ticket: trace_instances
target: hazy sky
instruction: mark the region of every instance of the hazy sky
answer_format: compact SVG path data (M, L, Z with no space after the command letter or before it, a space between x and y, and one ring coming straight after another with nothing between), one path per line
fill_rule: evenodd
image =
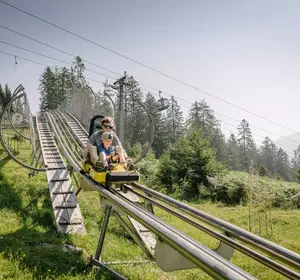
M235 0L177 1L179 0L129 1L69 0L59 1L25 0L6 0L11 4L52 22L167 74L175 77L205 91L296 131L300 131L299 127L300 81L299 75L300 65L300 0L255 0L249 1ZM240 120L244 118L251 124L284 136L289 135L290 131L267 122L200 92L178 83L101 48L84 41L58 29L0 3L0 24L19 32L69 52L119 73L125 70L136 78L140 83L148 85L188 101L178 101L186 117L190 103L204 98L222 122L222 127L226 134L237 130L228 124L237 126L237 122L221 114ZM13 90L18 84L23 84L30 99L31 106L34 113L38 110L39 98L38 86L39 78L45 67L20 60L15 70L14 58L0 53L0 84L8 83ZM72 58L0 28L0 40L28 48L71 63ZM0 43L0 50L19 56L25 57L50 66L65 65ZM268 134L275 141L278 137L251 127L252 131L258 143ZM117 78L118 76L86 63L86 68ZM104 81L106 77L87 72L88 78ZM94 90L101 89L103 84L89 81Z

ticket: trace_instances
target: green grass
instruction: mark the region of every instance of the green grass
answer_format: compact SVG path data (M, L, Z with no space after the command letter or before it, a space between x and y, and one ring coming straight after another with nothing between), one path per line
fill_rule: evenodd
M30 140L27 139L20 136L21 135L25 137L30 138L30 134L29 129L17 129L18 133L15 130L11 129L3 129L2 134L2 138L3 138L6 145L10 151L13 155L14 156L23 163L28 165L32 165L32 146ZM1 148L0 146L0 152L4 150L1 150L2 146ZM38 137L37 134L36 137Z
M88 235L65 235L57 234L53 213L45 176L41 173L32 178L28 178L27 171L12 161L5 158L5 154L0 155L0 279L113 279L105 271L91 268L88 264L88 256L95 253L103 217L97 192L80 192L79 197L79 202L82 214L84 218ZM299 233L300 223L300 210L290 210L272 209L272 233L262 225L260 231L261 235L286 247L300 253L300 237ZM111 217L104 245L102 261L138 260L146 260L144 253L132 240L115 219ZM114 266L115 270L130 279L212 279L198 269L165 273L153 263L140 265ZM225 207L220 204L203 203L193 205L201 210L226 220L248 230L248 207L244 206L230 207ZM235 252L232 261L239 266L260 279L286 279L238 252ZM155 208L157 215L205 245L214 248L217 244L216 240L162 211ZM69 244L83 249L81 251L71 252L62 251L62 244ZM259 233L258 220L253 218L252 224L254 233Z

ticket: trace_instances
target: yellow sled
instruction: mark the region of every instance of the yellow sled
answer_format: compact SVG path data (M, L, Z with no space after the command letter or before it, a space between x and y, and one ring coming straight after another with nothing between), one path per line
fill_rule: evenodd
M85 163L82 167L82 171L85 173L89 174L89 175L95 182L107 185L114 183L115 184L119 184L130 183L139 181L139 173L136 171L130 171L125 169L121 164L117 163L116 163L111 171L97 171L93 168L95 167L89 163Z

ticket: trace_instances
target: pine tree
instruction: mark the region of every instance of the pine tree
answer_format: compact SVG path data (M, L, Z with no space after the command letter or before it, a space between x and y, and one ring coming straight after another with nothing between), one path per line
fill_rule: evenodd
M275 163L277 151L277 147L276 146L268 136L264 138L264 140L260 149L260 164L265 167L266 167L268 171L272 174L275 174Z
M40 83L39 88L41 97L40 98L40 111L52 110L58 108L58 106L62 104L66 98L67 94L67 88L70 87L69 76L68 70L65 68L59 69L55 67L54 71L48 66L40 78Z
M294 154L291 161L291 168L292 178L298 182L300 183L300 144L296 150L294 150Z
M4 95L4 91L1 84L0 85L0 115L5 106L4 103L4 97L5 99Z
M69 69L65 67L63 67L57 70L56 73L56 77L57 99L59 100L58 105L62 105L62 109L68 109L69 111L68 105L70 104L72 95L72 86L73 88L71 73Z
M133 145L139 143L146 145L149 140L150 126L150 121L143 105L143 94L140 87L139 83L131 76L127 76L125 82L126 80L126 85L124 86L125 120L125 140L129 145ZM117 110L116 115L116 120L120 119L119 118L119 114L120 110L118 110L119 106L118 100L117 98L116 106ZM116 123L118 124L118 120Z
M162 114L158 111L157 105L157 101L154 96L150 93L147 93L145 101L145 105L148 110L151 114L154 126L154 139L152 144L152 148L156 157L158 157L163 153L167 146L168 140L167 141L165 130L163 125L164 125L162 118Z
M86 83L86 81L84 75L85 66L80 56L76 56L75 59L75 61L73 63L73 67L74 67L71 72L74 76L75 84L78 87L85 87Z
M192 106L189 112L189 118L191 123L191 127L197 129L202 129L205 134L205 135L210 136L212 132L212 130L218 126L218 122L214 115L213 110L211 110L210 106L209 106L204 99L200 102L196 101Z
M49 95L50 101L51 99L50 106L52 108L49 108L50 110L58 108L61 102L60 96L59 81L59 70L57 66L55 66L53 73L53 87L51 91L48 93L50 93Z
M238 136L237 138L239 145L240 161L242 170L248 170L255 159L255 145L252 136L251 131L249 127L249 124L244 118L239 125L238 128Z
M299 168L300 166L300 144L296 150L294 150L294 154L292 160L292 165L293 169Z
M277 152L275 162L275 167L276 173L280 175L282 178L288 181L289 181L292 179L290 163L288 154L280 147Z
M166 119L167 125L169 132L170 142L175 142L178 137L182 134L182 130L183 124L182 126L183 118L183 114L180 107L177 102L173 96L171 96L169 109L168 107L166 114Z
M41 75L40 82L38 89L40 90L40 111L45 111L49 109L50 103L49 105L50 100L49 96L53 90L54 86L53 81L53 73L50 67L47 67L43 74Z
M190 127L194 129L202 129L205 135L209 140L213 149L215 150L217 160L224 162L226 162L227 158L226 147L226 143L225 138L220 128L220 123L215 117L213 111L207 103L203 100L200 102L196 101L192 106L189 112Z
M215 151L216 155L216 159L221 162L226 163L228 158L228 152L226 148L226 142L224 134L222 132L220 127L218 126L214 128L212 128L210 138L211 145L212 147Z
M71 85L75 85L74 86L76 85L76 80L77 80L76 76L76 72L73 66L71 66L70 71L70 79ZM73 63L74 65L74 62Z
M0 112L7 106L10 101L12 97L12 95L11 91L8 86L7 83L4 88L4 90L1 85L0 83Z
M239 146L235 136L232 132L227 142L227 151L228 155L227 160L227 164L231 169L236 170L240 170L239 153Z
M47 67L42 75L41 75L39 88L40 92L40 110L42 111L55 109L62 105L66 108L69 106L73 97L73 92L72 88L86 88L87 84L84 75L85 66L81 59L78 55L74 61L72 66L70 70L65 67L59 68L55 67L53 71L50 67ZM90 96L84 96L85 102L91 104Z

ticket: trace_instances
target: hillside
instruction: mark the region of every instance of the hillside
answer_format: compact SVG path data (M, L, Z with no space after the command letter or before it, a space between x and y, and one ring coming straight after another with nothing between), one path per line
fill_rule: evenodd
M297 149L300 144L300 134L298 133L294 133L287 136L285 137L287 138L281 138L275 141L278 143L279 147L280 146L290 155L288 156L293 156L293 154L292 152ZM287 139L288 138L290 139ZM298 143L295 143L296 142Z
M16 163L2 156L0 165L0 275L6 279L112 279L102 270L94 270L87 263L88 256L95 253L103 217L98 197L94 192L80 193L79 202L88 232L87 236L73 235L66 236L57 234L47 186L44 173L29 179L25 169L21 169ZM273 209L267 212L269 218L265 219L265 215L259 215L253 204L250 224L253 232L278 243L297 252L300 252L300 238L298 232L300 224L299 210L287 210ZM138 260L146 260L145 256L116 221L115 219L111 219L104 247L103 261ZM131 279L211 279L198 269L168 273L162 272L155 264L149 263L141 265L113 266L118 272ZM201 203L192 205L193 206L249 230L249 206L226 207L221 204ZM256 262L251 260L236 251L232 261L260 279L285 279L274 272L264 268ZM216 242L205 234L186 224L155 208L155 212L163 219L179 228L200 242L212 248L216 246ZM233 173L231 181L244 181L250 179L242 174ZM66 244L82 249L76 251L66 251ZM275 182L264 178L261 184L271 184Z

